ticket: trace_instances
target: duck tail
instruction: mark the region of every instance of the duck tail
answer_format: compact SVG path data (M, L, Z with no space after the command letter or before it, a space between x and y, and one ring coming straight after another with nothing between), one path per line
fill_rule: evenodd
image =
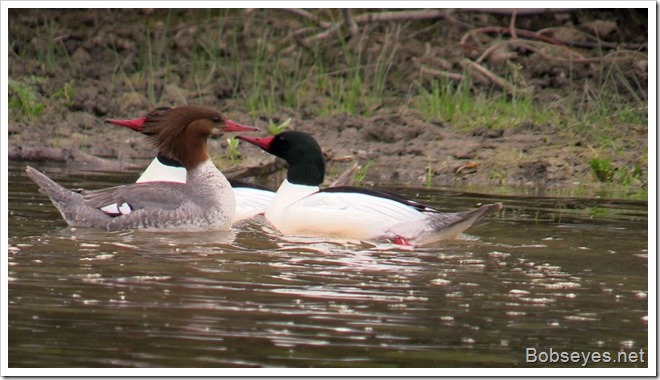
M77 226L102 227L107 224L109 217L99 210L86 205L82 194L69 190L58 184L48 177L39 171L27 165L26 172L29 178L39 186L39 191L49 197L51 201L60 212L69 226Z
M456 213L443 213L431 215L431 227L433 231L427 238L429 240L423 244L427 244L443 240L447 240L455 238L467 229L487 216L502 210L502 203L497 203L484 205L474 210L467 211Z

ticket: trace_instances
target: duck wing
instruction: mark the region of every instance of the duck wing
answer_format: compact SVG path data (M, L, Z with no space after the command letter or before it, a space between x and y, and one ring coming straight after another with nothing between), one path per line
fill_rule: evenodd
M318 220L333 220L337 223L352 221L356 224L375 224L379 225L418 220L425 218L425 213L421 212L419 208L382 192L369 189L341 186L337 187L327 188L311 194L291 204L287 209L307 210L315 215Z
M383 199L390 200L424 213L439 213L440 211L405 197L396 193L378 189L374 189L349 186L336 186L322 189L317 193L332 193L361 194Z
M83 195L85 204L91 207L97 208L101 208L110 204L128 204L131 210L146 209L152 209L173 210L181 206L187 199L189 195L185 184L172 182L145 182L118 186L96 190L86 191Z

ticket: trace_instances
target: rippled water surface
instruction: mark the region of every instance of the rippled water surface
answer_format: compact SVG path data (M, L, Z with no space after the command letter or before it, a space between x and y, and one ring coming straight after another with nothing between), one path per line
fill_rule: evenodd
M647 350L647 202L542 198L492 197L434 190L394 189L441 209L455 211L494 201L503 201L505 212L468 231L468 235L437 247L412 250L357 242L281 237L257 221L234 231L222 233L184 233L107 232L67 228L54 207L24 175L24 163L10 164L9 183L8 319L9 367L494 367L552 365L525 362L525 347L539 350L611 352ZM36 165L66 187L96 188L133 181L136 174L66 172L62 167ZM622 366L618 364L594 363L589 366ZM648 366L638 361L625 366Z

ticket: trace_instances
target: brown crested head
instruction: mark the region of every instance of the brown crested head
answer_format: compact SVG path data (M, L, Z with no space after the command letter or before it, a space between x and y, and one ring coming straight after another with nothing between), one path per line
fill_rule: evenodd
M143 126L142 132L149 137L152 144L164 155L180 162L189 170L209 158L207 144L207 139L217 127L222 130L226 129L226 119L220 112L210 108L199 106L181 106L169 108L159 108L152 111L146 116Z

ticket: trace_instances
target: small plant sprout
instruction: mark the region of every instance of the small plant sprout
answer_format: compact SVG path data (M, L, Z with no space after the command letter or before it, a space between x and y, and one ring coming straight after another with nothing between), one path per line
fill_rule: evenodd
M289 118L284 121L278 125L273 120L269 120L269 122L268 131L270 135L276 135L286 130L287 126L288 127L292 120L293 119Z
M238 151L238 147L240 142L237 138L233 137L235 138L228 138L227 141L226 156L230 161L235 162L239 160L240 158L240 154Z
M67 107L72 105L75 95L75 89L72 81L68 81L59 89L53 93L52 98L61 99Z
M369 160L361 167L358 170L355 174L353 182L357 183L361 183L364 179L371 165L373 164L374 160Z
M429 190L432 186L433 179L435 175L435 173L431 166L427 166L427 172L425 178L425 187Z
M610 158L594 158L589 161L589 164L597 178L602 182L607 182L611 181L615 173L616 169L612 164Z

